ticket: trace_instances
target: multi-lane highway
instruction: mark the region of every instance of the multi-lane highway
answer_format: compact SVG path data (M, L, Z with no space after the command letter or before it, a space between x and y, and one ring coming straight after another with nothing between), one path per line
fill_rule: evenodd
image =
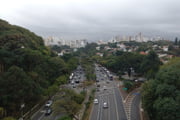
M98 103L94 103L93 106L92 110L90 114L90 120L140 120L139 108L140 96L139 94L134 97L129 107L130 107L130 114L127 114L127 108L125 113L126 104L123 104L123 102L120 91L119 90L119 82L116 81L111 79L112 75L107 69L96 64L95 64L96 84L96 88L95 99L98 99ZM81 67L82 66L78 66L76 70L73 72L73 76L70 80L70 84L66 85L66 87L73 89L77 92L83 90L78 87L80 83L84 80L85 80L85 74ZM47 116L45 116L45 112L44 105L37 113L32 116L32 120L49 120L47 119L55 120L61 116L60 114L56 116L52 114ZM107 107L105 107L104 103L107 103Z
M93 108L90 116L90 120L127 120L127 119L123 104L118 87L118 84L116 84L116 81L111 81L108 74L110 74L106 69L97 65L95 65L95 69L97 81L98 87L99 85L101 86L96 88L99 89L96 93L95 98L98 99L98 105L97 103L93 105ZM108 107L109 108L104 108L104 103L107 103Z

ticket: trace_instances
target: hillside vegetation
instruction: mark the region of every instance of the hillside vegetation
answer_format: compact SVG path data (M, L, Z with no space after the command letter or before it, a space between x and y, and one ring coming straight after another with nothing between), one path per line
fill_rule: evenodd
M18 117L20 114L21 107L20 109L21 104L25 104L25 110L30 108L34 105L44 96L50 96L58 89L58 85L62 84L67 82L67 78L69 73L75 68L78 62L78 58L71 56L65 61L59 57L53 52L48 48L44 46L44 43L42 38L38 36L26 29L15 25L11 25L7 22L0 19L0 104L1 112L0 116L1 118L5 116L11 116ZM70 61L72 57L73 61Z

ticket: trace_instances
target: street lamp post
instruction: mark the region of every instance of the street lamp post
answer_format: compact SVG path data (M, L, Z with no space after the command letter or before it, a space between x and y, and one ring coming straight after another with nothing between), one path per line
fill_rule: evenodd
M21 120L23 120L23 110L25 106L24 102L22 105L21 103Z

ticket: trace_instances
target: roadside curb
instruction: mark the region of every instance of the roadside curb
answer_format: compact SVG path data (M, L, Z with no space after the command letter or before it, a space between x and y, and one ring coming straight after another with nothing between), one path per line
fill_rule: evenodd
M140 116L140 120L143 120L143 111L144 111L142 107L142 102L140 102L139 107Z

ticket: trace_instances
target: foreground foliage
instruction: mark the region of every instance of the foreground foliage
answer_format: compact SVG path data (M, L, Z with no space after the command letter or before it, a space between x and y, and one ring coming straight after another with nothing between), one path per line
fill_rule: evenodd
M153 120L176 120L180 118L180 74L179 72L180 68L180 59L175 59L170 62L162 67L157 74L155 78L147 82L143 85L142 94L142 102L145 109L148 113L150 118Z
M81 108L81 105L84 100L86 94L83 92L79 94L78 94L72 90L70 89L63 89L59 92L62 93L56 97L56 101L53 108L54 108L55 113L62 113L67 114L70 118L78 120L77 116L76 116Z
M18 26L10 25L7 21L0 20L0 106L5 112L0 115L0 119L5 116L10 116L19 117L21 110L21 105L25 103L24 113L28 110L38 102L44 95L49 97L55 93L58 89L58 85L66 83L68 74L76 67L77 63L77 59L72 56L69 57L67 61L65 61L44 45L43 39L26 29L22 28ZM73 57L73 61L69 59ZM71 65L68 64L73 64Z

